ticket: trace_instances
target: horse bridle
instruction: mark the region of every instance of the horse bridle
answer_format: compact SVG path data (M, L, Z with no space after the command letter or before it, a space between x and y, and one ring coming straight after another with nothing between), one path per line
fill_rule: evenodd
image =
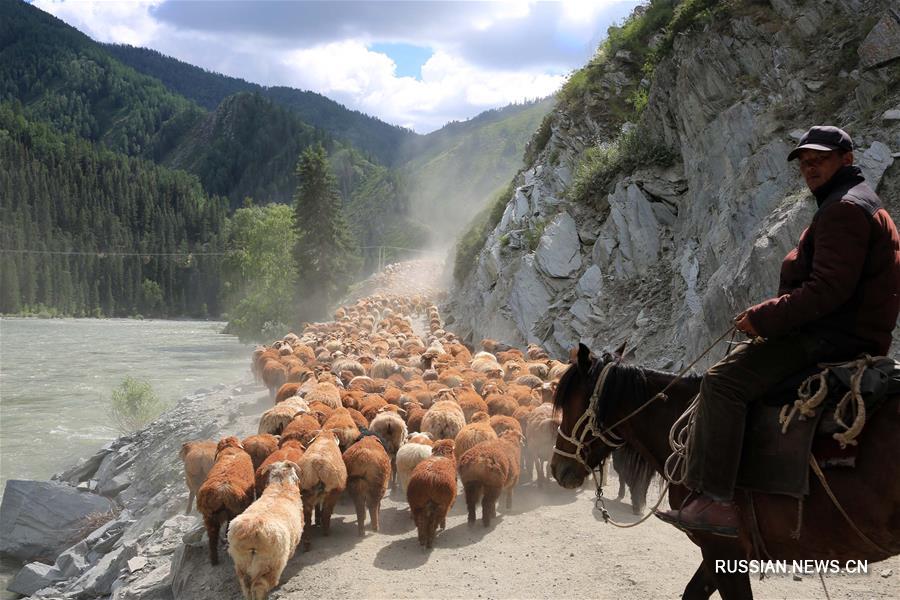
M597 411L608 374L615 365L617 361L609 361L604 366L598 378L588 403L588 407L572 427L571 434L567 435L561 428L561 423L557 430L558 436L569 443L575 448L573 452L566 452L558 448L557 444L554 444L553 452L561 456L574 459L580 463L590 474L595 471L587 462L588 454L587 450L594 441L599 439L603 443L610 448L615 449L622 447L625 443L624 439L598 421Z

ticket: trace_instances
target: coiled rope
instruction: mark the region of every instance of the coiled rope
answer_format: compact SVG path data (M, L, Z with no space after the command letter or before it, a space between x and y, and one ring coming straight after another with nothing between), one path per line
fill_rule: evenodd
M782 433L786 433L795 416L799 421L814 416L816 410L828 395L827 375L832 367L847 368L851 370L850 387L838 403L834 411L835 422L846 430L834 433L832 437L840 444L841 450L850 445L857 445L857 439L866 422L866 407L860 388L864 372L884 357L873 357L865 353L861 358L843 363L830 364L823 371L808 378L798 387L798 399L791 405L787 405L782 408L778 421L782 426ZM852 420L851 425L847 424L846 420ZM814 391L814 384L818 384Z

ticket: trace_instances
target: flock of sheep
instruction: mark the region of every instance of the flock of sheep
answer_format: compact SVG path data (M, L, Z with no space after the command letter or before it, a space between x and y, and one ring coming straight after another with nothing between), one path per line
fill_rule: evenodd
M524 473L529 480L536 470L538 486L544 484L558 424L551 402L556 383L568 365L549 358L540 347L532 345L524 352L491 340L482 340L483 351L474 353L443 328L437 308L421 297L375 295L336 310L333 322L309 324L301 335L289 334L283 339L253 351L252 370L267 387L276 404L261 415L257 436L185 443L181 451L189 491L188 512L195 497L208 534L210 561L217 565L220 528L226 526L228 546L245 599L266 599L300 542L308 550L313 519L327 537L332 512L340 496L346 492L356 507L359 534L363 536L367 510L373 531L378 531L381 500L389 487L400 486L405 492L421 545L430 549L457 496L457 482L463 485L470 524L476 521L479 503L485 527L496 515L496 502L504 495L506 509L511 508L514 489ZM430 332L423 337L415 332L412 321L424 318Z

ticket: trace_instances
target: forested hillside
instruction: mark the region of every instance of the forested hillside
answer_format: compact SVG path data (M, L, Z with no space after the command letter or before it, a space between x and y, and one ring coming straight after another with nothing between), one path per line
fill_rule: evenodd
M412 131L387 123L358 111L352 110L318 93L279 86L266 87L240 79L211 72L160 53L155 50L124 45L107 44L103 47L115 58L139 72L158 79L170 90L192 100L209 110L213 110L227 97L238 92L250 92L257 93L288 109L309 125L322 129L335 138L348 142L382 164L395 165L402 161L401 151L407 143L419 137Z
M217 316L220 311L220 266L228 207L226 200L206 195L196 177L157 166L149 161L101 149L71 134L60 134L45 124L28 121L20 107L0 103L0 246L4 251L0 256L0 313L30 312L82 316L130 316L138 313L155 316Z

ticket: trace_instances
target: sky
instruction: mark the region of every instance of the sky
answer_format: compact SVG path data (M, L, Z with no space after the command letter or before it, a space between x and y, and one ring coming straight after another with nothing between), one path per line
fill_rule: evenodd
M411 1L137 0L33 0L32 4L70 24L97 41L147 47L206 69L264 85L280 85L318 92L351 108L421 133L431 132L452 120L466 120L487 109L548 96L558 90L570 73L590 60L610 25L623 22L639 0L565 0L558 2Z

